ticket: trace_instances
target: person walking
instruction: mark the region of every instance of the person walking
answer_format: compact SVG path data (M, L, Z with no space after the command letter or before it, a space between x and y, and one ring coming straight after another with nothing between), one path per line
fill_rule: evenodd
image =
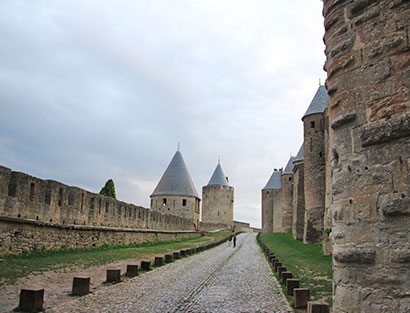
M233 240L233 247L236 247L236 235L234 235Z
M232 242L232 236L229 236L228 243L228 247L230 247Z

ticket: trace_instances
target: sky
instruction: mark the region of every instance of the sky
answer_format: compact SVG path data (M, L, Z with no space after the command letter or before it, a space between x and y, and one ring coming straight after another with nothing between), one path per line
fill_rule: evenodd
M1 0L0 8L0 165L44 179L52 179L97 193L109 178L114 179L118 199L146 207L150 204L150 196L177 149L178 143L198 193L207 184L220 158L222 167L235 191L234 219L261 227L261 191L275 168L285 167L290 155L296 155L303 140L302 118L319 85L319 80L325 82L322 4L321 0L196 0L77 0Z

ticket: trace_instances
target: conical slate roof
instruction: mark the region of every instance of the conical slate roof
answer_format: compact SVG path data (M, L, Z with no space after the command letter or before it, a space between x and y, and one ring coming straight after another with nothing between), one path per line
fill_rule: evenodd
M293 163L295 159L295 157L293 156L291 156L283 172L281 173L284 174L293 174L293 167L294 167Z
M275 169L265 187L261 190L274 189L281 189L281 172L276 170Z
M226 177L224 173L220 164L218 162L218 164L208 184L209 185L218 185L229 186L228 181L227 183Z
M307 110L302 118L302 119L309 115L317 113L323 113L325 109L328 105L326 88L323 86L319 86L319 87Z
M302 142L302 144L299 151L294 160L293 163L299 161L303 161L304 159L304 145Z
M177 151L174 156L163 175L154 191L151 196L160 195L175 195L199 197L188 170L180 151Z

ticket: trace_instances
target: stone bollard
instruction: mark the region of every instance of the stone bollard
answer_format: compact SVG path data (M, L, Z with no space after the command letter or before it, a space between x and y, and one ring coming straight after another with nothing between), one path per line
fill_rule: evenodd
M283 283L284 283L285 286L286 284L288 279L292 278L292 272L283 271L281 274L281 278Z
M277 268L280 266L282 266L282 263L278 261L274 263L274 271L277 272Z
M31 312L41 310L43 310L44 298L44 289L34 290L25 289L21 289L19 303L17 310L22 310Z
M277 271L278 276L281 277L282 273L283 272L284 272L288 269L284 266L278 266Z
M186 251L184 250L180 250L180 255L181 257L185 257L186 255Z
M192 250L190 249L186 249L185 252L186 250L186 255L191 255L192 254Z
M275 262L279 262L279 261L276 257L272 259L271 264L274 268L274 266Z
M308 288L295 288L294 291L294 296L295 308L302 308L307 307L307 304L310 298L310 292Z
M155 266L161 266L163 265L163 261L165 259L162 257L155 257L155 258L154 262Z
M180 257L180 252L173 252L173 258L175 259L179 259Z
M146 271L150 270L151 261L147 260L142 260L141 263L141 269Z
M121 270L119 269L107 269L106 274L106 282L119 282L120 280L120 276Z
M321 302L308 302L307 309L307 313L329 313L330 311L330 309L329 304Z
M166 256L165 254L165 262L167 263L172 262L172 255L167 254Z
M286 281L286 284L287 294L291 296L294 296L294 290L295 288L299 288L299 280L297 279L288 278Z
M90 291L90 278L88 277L74 277L73 280L72 286L72 290L71 295L75 295L82 296L88 294Z
M126 274L127 277L133 277L138 275L138 265L127 265Z

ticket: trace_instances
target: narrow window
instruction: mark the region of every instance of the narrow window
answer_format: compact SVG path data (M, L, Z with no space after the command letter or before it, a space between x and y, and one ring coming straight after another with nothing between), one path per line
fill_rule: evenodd
M11 197L15 197L16 195L17 185L16 183L13 183L9 184L8 195Z
M102 200L100 197L99 202L99 213L101 213L102 204Z
M83 192L81 199L81 208L80 206L81 211L83 211L84 201L84 194Z
M217 214L219 217L219 210Z
M63 195L63 189L61 188L59 188L59 195L58 206L61 206L62 205Z
M292 181L292 179L293 178L289 177L289 181Z
M182 201L182 206L186 206L187 201L188 200L184 199Z
M162 200L162 205L166 205L167 204L167 200L168 199L164 198Z
M311 128L315 128L315 121L311 121L310 124Z
M322 152L319 152L319 156L322 157Z
M29 196L30 201L33 201L34 199L35 185L36 184L32 183L30 185L30 198Z
M108 213L109 209L109 201L106 201L105 206L105 212Z

